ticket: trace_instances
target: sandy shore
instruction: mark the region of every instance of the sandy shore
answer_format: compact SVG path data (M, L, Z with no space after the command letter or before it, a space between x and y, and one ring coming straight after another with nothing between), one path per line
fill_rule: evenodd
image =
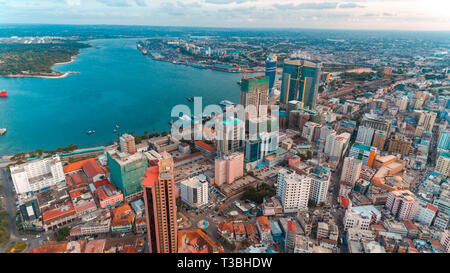
M66 77L71 73L69 72L63 72L63 73L55 75L36 75L18 74L11 74L3 76L3 77L14 78L46 78L51 79L62 78Z
M44 75L46 74L41 75L35 74L37 75L21 74L13 74L5 75L2 77L15 78L38 78L57 79L67 77L69 74L74 73L78 73L76 72L59 72L55 71L59 74L51 75ZM71 63L75 61L75 58L80 54L76 54L78 55L71 56L71 60L67 62L55 63L52 67L59 65L67 64Z

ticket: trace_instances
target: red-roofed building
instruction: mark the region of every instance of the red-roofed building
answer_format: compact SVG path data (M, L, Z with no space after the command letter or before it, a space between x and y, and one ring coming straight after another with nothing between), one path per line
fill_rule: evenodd
M231 242L232 241L234 240L234 230L232 222L223 222L218 224L218 232L220 236L226 239Z
M262 241L270 241L272 240L271 233L271 227L268 218L265 216L260 216L258 217L257 218L257 227L260 237Z
M69 192L78 191L82 191L87 190L89 189L88 184L88 179L82 172L78 171L77 172L73 172L70 174L66 176L66 182L68 189Z
M133 223L134 223L135 215L130 205L126 204L122 206L112 210L113 218L111 224L111 231L114 232L128 232L132 231Z
M245 225L241 222L234 222L233 225L235 237L237 241L241 241L245 240L246 236L246 234Z
M94 157L89 159L83 160L69 164L64 167L64 171L65 173L69 173L77 171L81 169L86 162L91 161L95 161Z
M57 208L45 211L42 216L43 218L43 224L45 231L53 230L63 226L73 221L77 216L76 212L73 205L72 204L68 204Z
M216 152L215 151L216 149L212 146L202 141L195 141L194 143L196 148L203 152L210 153Z
M106 179L102 179L104 180L97 181L93 183L93 184L96 190L97 189L100 187L110 184L110 182Z
M100 206L101 208L112 207L113 207L123 202L123 197L124 199L122 192L116 188L111 184L108 183L98 188L95 192L99 200Z
M410 220L404 220L405 227L406 227L408 232L407 234L409 238L417 238L417 237L419 233L418 227Z
M87 161L82 167L84 172L87 176L93 180L93 182L100 181L104 179L105 179L105 172L95 160L90 160L92 161Z
M417 213L415 216L414 220L422 224L430 227L435 217L438 210L438 208L430 203L426 203L425 205L421 204L418 209Z

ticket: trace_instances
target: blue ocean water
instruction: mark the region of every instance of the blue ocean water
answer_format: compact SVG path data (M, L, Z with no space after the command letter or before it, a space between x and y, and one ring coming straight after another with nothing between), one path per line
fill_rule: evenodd
M31 151L39 148L50 149L76 144L80 147L90 147L111 144L118 137L113 131L115 124L120 125L119 132L133 132L137 135L143 135L145 130L152 134L153 128L159 132L170 129L169 121L172 107L178 104L192 105L186 98L190 96L202 96L204 108L207 104L216 104L225 99L239 103L239 87L236 83L242 75L202 69L151 60L136 49L136 39L89 40L92 47L83 49L81 54L77 56L74 62L57 66L53 69L60 71L77 71L81 74L71 74L65 78L55 79L31 78L0 78L0 90L7 89L9 98L0 99L0 128L7 128L7 133L0 137L0 155ZM95 130L96 134L86 135L87 130Z

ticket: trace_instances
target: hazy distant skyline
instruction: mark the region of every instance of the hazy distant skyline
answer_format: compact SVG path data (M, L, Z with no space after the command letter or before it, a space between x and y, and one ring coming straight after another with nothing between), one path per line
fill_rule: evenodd
M57 24L106 24L131 25L176 26L222 27L269 28L314 28L337 29L368 29L391 30L450 30L450 0L321 0L317 1L311 0L0 0L0 23L34 23Z

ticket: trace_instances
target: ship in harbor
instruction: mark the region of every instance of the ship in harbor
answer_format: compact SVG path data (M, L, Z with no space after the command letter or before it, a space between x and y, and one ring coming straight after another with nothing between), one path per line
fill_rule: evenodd
M139 50L140 50L143 55L147 55L148 53L146 49L145 49L141 43L137 43L137 46Z
M5 90L1 91L0 92L0 97L7 97L7 91Z
M0 136L4 135L6 132L7 131L6 128L0 128Z

